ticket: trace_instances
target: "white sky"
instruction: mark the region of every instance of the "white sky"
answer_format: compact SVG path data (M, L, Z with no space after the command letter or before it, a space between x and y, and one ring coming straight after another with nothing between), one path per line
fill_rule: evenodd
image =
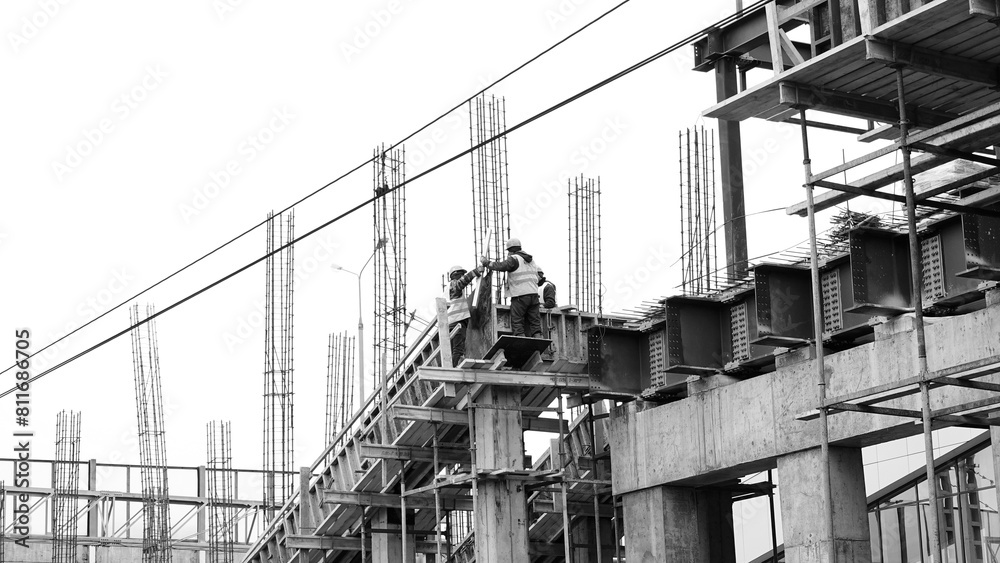
M15 327L29 327L36 350L218 245L369 158L376 143L394 142L603 12L611 3L577 1L438 2L398 1L264 3L259 1L211 0L167 2L8 0L0 4L2 99L0 255L0 343L13 349ZM603 190L603 269L608 310L678 291L678 260L677 131L694 123L715 98L713 75L691 72L691 48L685 48L515 133L507 139L514 230L557 285L566 288L566 176L600 176ZM170 464L197 465L205 463L205 423L212 418L233 421L233 467L260 467L263 267L259 265L157 320ZM730 13L732 0L676 3L636 0L492 90L506 98L510 126ZM322 449L327 333L356 330L356 278L329 269L335 263L356 271L372 251L372 211L365 209L308 239L295 251L302 278L295 295L296 465L309 465ZM83 411L82 459L138 463L131 352L127 336L49 375L33 387L34 455L52 457L56 413L63 408ZM472 264L469 157L407 186L409 308L422 309L439 294L441 275L453 262ZM799 134L794 126L751 121L743 125L748 213L802 200ZM161 308L263 254L264 230L260 229L140 299ZM468 147L468 119L463 111L445 119L407 143L408 177ZM297 233L303 233L369 197L372 171L367 167L296 209ZM748 218L751 257L806 239L806 222L777 212ZM124 307L77 334L34 368L51 365L128 326ZM842 147L863 152L851 135L815 132L814 168L840 163ZM0 399L0 457L12 455L13 401ZM228 184L219 191L205 190L206 183L229 174ZM370 294L365 296L366 327L372 327ZM14 382L10 372L2 377L4 390Z

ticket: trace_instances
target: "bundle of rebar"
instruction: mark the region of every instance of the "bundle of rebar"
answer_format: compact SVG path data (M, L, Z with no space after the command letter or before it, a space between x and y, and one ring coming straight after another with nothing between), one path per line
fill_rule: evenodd
M152 305L147 305L145 322L131 330L140 453L144 532L142 552L142 563L167 563L171 562L168 482L162 396L157 338ZM141 321L137 303L131 310L131 322L133 326Z
M717 230L715 210L716 200L714 131L706 130L703 126L679 131L679 155L682 292L686 294L704 294L733 280L719 280L717 261Z
M406 302L406 214L405 183L405 149L401 147L389 150L383 145L374 149L373 187L375 196L381 196L373 203L374 246L375 250L374 259L374 363L376 367L372 372L375 377L383 372L383 365L391 367L399 361L405 351Z
M328 341L327 382L326 411L326 444L330 445L337 436L350 420L354 406L354 393L355 337L349 335L345 332L341 334L330 334Z
M55 454L53 469L52 532L52 550L54 563L76 563L79 515L78 510L80 441L80 427L81 413L62 411L57 416Z
M234 487L231 460L231 446L230 421L211 421L207 426L207 465L206 469L207 485L208 540L209 544L208 557L209 563L233 563L235 555L234 545L235 541L235 509L233 505Z
M264 404L263 468L264 472L264 502L268 518L291 496L294 482L294 454L293 334L294 246L286 246L294 237L294 213L290 211L276 216L272 213L268 214L265 305Z
M470 143L474 149L471 155L472 167L474 264L483 255L495 260L504 257L506 240L510 238L509 196L505 108L505 99L483 94L469 101L470 129ZM500 290L507 278L501 273L497 282L496 303L506 303L506 297Z
M582 311L602 313L601 246L600 219L600 179L585 178L582 176L568 180L568 281L567 285L572 302Z

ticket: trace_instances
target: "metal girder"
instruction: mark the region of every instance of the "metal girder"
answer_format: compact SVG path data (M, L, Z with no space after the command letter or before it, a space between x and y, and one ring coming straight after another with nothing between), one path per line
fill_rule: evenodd
M780 82L779 87L779 104L796 109L813 109L841 115L882 122L898 121L899 113L897 105L893 102L806 86L791 82ZM918 127L932 127L946 123L957 116L947 113L914 106L907 106L907 117L911 124Z
M899 42L869 37L866 42L866 59L879 61L891 66L901 66L924 73L988 86L994 88L1000 85L1000 74L996 65L970 58L947 54Z
M768 51L768 57L759 56L762 52L757 48L768 45L768 28L766 10L762 7L754 12L744 15L728 26L711 31L703 38L693 44L695 62L694 71L708 72L713 69L716 61L725 57L737 56L754 51L763 62L770 65L772 61ZM805 11L825 2L827 0L807 0L789 8L777 10L777 18L779 26L786 31L796 28L804 22L800 19ZM809 45L801 42L792 42L800 57L808 59L811 55L811 49Z

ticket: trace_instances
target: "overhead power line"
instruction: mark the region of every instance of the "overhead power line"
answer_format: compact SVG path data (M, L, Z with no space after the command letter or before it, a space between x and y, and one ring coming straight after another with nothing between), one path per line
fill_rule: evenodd
M624 0L602 14L534 56L464 100L460 102L390 146L385 150L390 150L404 143L477 97L548 53L626 4L632 0ZM180 274L262 226L268 221L265 219L242 232L191 262L130 297L125 299L101 314L38 350L30 358L54 346L107 315ZM373 156L279 211L277 215L281 215L365 167L373 162ZM0 376L17 366L13 365L1 371Z
M279 247L149 316L32 377L28 382L33 382L120 337L138 326L142 325L223 283L267 259L269 257L305 239L361 209L405 186L444 167L451 163L500 138L516 131L583 97L612 83L694 41L711 31L733 20L741 14L764 5L768 0L761 0L739 12L691 34L663 49L571 96L525 119L511 127L467 149L460 152L389 189L360 203ZM0 398L7 396L15 391L15 387L0 393ZM371 162L370 158L366 163L357 168Z

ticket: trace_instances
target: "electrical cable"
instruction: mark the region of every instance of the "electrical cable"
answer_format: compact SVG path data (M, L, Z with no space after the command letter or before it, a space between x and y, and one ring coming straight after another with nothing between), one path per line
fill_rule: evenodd
M515 68L448 110L386 149L387 151L399 146L475 98L553 50L629 2L631 0L623 0L591 21ZM94 318L33 353L29 358L41 353L116 310L176 276L252 232L266 223L265 219L225 242L193 261L132 296L126 299ZM278 216L297 206L373 162L375 158L374 154L373 157L358 165L296 201L277 213ZM0 376L15 368L16 364L0 371Z
M612 83L692 42L729 21L750 10L760 7L770 0L759 0L758 2L714 24L704 28L577 93L525 119L513 126L471 147L456 154L389 189L383 191L262 256L147 317L32 377L26 383L31 383L122 336L132 330L158 317L234 277L274 255L403 187L453 162L498 139L516 131ZM0 393L0 399L18 390L16 386ZM365 163L374 160L374 156Z

